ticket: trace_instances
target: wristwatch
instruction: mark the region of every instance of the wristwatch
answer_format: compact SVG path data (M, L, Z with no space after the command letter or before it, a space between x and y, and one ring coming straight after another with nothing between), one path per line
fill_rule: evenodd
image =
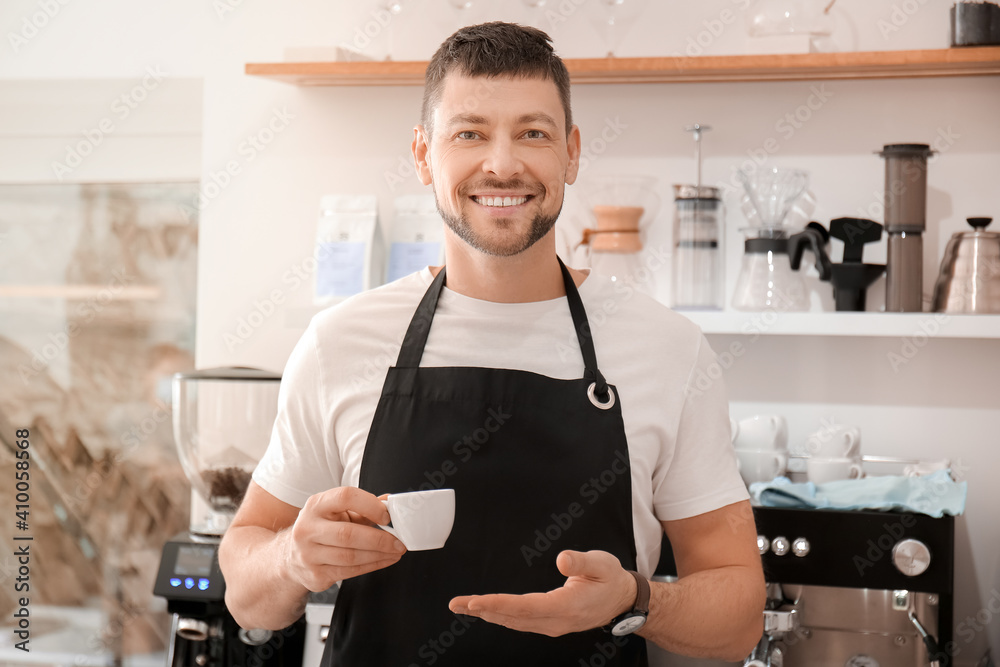
M609 626L610 632L616 636L624 636L633 633L641 628L646 622L649 610L650 586L648 580L637 572L629 570L628 573L634 577L637 587L637 594L633 608L612 620Z

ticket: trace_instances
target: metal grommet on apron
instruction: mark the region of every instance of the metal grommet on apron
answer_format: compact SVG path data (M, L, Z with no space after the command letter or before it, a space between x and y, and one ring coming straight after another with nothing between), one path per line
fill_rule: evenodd
M543 592L563 586L565 578L556 568L556 557L562 550L604 550L617 556L625 569L636 569L629 456L618 391L601 376L583 304L568 269L560 262L568 303L586 367L583 379L561 380L521 370L466 367L419 367L446 275L444 267L429 286L408 327L395 367L389 368L362 458L359 487L377 495L435 488L455 488L456 512L453 530L443 549L407 553L393 566L343 581L337 600L322 665L339 667L570 665L646 666L646 641L638 636L614 637L600 628L554 638L514 630L449 611L448 602L457 595Z

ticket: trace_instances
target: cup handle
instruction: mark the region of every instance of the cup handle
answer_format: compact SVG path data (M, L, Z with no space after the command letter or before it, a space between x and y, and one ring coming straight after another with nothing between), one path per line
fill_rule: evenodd
M739 422L730 416L731 436L731 442L735 442L738 436L739 432Z
M776 466L774 471L773 476L777 477L779 473L783 472L787 464L787 460L784 454L780 453L775 453L774 456Z
M401 540L397 530L391 526L387 525L385 526L376 524L377 527L389 533L395 537ZM379 498L380 502L386 507L387 512L389 511L388 504L387 500ZM390 512L390 523L392 520Z
M858 463L852 463L850 470L850 479L861 479L865 477L865 473L862 466Z

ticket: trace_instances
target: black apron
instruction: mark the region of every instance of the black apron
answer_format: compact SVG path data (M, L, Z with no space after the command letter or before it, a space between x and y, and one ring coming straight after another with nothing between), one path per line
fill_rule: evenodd
M443 549L406 553L392 566L344 581L337 598L322 665L339 667L360 667L564 665L646 666L646 641L639 636L615 637L600 628L555 638L517 631L449 611L448 602L457 595L545 592L566 583L554 564L561 550L604 550L617 556L626 570L636 567L629 454L617 392L600 374L584 307L571 276L560 260L567 298L587 371L582 379L558 380L527 371L465 367L418 367L446 276L443 267L426 292L408 327L396 366L389 369L363 454L358 487L377 495L435 488L455 488L456 512L453 529Z

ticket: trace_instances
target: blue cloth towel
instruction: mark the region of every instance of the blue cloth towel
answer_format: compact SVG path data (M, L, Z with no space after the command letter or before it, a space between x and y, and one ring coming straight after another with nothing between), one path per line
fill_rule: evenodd
M779 477L770 482L751 483L749 490L755 501L763 506L797 508L901 510L925 514L937 518L945 514L959 515L964 512L967 493L967 482L956 482L950 478L950 470L940 470L924 477L885 476L868 477L863 479L841 480L818 485L811 482L794 483L785 477Z

